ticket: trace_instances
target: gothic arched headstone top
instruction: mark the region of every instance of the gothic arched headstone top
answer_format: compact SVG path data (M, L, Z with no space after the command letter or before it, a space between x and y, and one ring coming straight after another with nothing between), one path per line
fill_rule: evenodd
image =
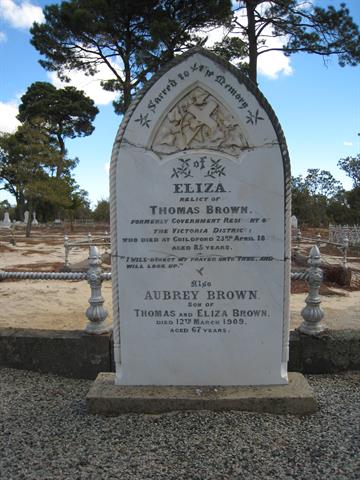
M139 93L126 114L118 132L114 145L110 172L113 272L114 330L117 384L233 385L286 383L287 345L288 341L290 208L290 167L285 138L274 112L258 88L234 67L207 51L196 48L170 62Z
M249 148L245 133L240 126L238 121L220 101L202 87L197 85L188 93L176 101L175 105L171 108L157 128L150 149L161 157L186 150L203 149L217 151L231 155L235 158L239 157L240 153Z

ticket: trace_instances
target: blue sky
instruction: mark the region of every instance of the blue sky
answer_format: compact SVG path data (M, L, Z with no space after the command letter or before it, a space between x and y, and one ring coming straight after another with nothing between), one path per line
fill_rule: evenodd
M303 54L294 55L289 59L279 54L264 57L260 64L259 87L276 112L285 134L289 149L293 175L306 174L307 168L318 168L330 171L347 189L351 189L351 181L337 166L338 159L360 154L360 67L338 67L336 57L329 60L325 66L321 57ZM60 86L55 74L49 74L38 63L40 56L30 43L29 27L34 20L41 21L41 10L44 5L56 2L37 0L0 0L0 131L14 131L16 124L15 116L20 98L30 84L36 81L48 81ZM70 157L77 157L81 160L75 172L76 181L88 192L93 205L102 198L108 198L108 170L113 142L121 120L113 111L111 94L102 92L99 87L98 79L72 74L73 84L94 98L100 110L95 122L95 132L89 137L66 141ZM360 0L347 0L346 3L356 23L360 25ZM338 6L340 2L318 0L316 4L322 6L329 4ZM6 198L12 200L4 191L0 191L0 201Z

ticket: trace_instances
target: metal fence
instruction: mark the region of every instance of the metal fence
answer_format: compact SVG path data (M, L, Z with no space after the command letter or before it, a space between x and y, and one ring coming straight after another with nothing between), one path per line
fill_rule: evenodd
M64 236L64 248L65 252L64 263L63 271L71 271L70 259L69 258L71 250L72 249L80 247L84 247L97 246L97 247L102 246L104 249L104 253L107 253L111 246L111 242L109 233L105 231L105 234L100 236L93 236L89 232L84 240L72 240L71 242L68 236Z
M292 242L295 253L299 254L300 250L300 243L306 241L310 243L315 243L320 250L321 245L331 245L337 248L342 254L342 258L341 263L344 268L347 268L348 260L349 240L347 236L342 237L340 242L336 242L330 239L326 240L322 238L320 234L317 234L316 238L310 237L306 237L302 236L301 230L297 229L296 235L292 236Z
M16 272L0 271L0 280L13 279L54 280L86 280L90 286L91 294L89 300L89 306L86 310L85 314L88 320L85 330L86 333L97 335L110 332L112 328L106 321L108 312L104 306L104 299L101 292L102 282L111 280L111 273L105 273L101 266L101 260L98 249L96 245L90 245L89 249L88 268L87 272ZM320 306L321 301L319 294L320 287L323 279L323 274L320 267L321 259L319 247L316 245L311 248L308 258L309 269L299 272L291 272L291 278L295 280L306 280L309 286L309 292L305 302L306 304L301 313L303 321L299 328L300 331L309 335L316 335L326 329L326 326L321 322L325 314Z
M352 226L346 225L335 225L329 224L329 240L333 242L343 243L344 241L348 241L348 245L355 246L360 246L360 226L356 225Z

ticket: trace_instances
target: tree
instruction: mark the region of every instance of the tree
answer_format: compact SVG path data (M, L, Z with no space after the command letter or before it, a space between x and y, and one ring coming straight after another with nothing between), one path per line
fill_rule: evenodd
M98 110L93 101L82 92L73 87L67 87L59 89L47 82L35 82L28 88L26 92L21 98L21 103L19 107L19 113L17 118L22 122L27 122L32 125L45 130L50 136L54 144L57 143L60 154L58 157L58 162L55 166L56 171L56 175L59 179L63 173L67 174L69 170L74 167L73 161L66 158L65 138L72 138L90 135L94 129L93 122L98 112Z
M96 222L99 222L110 223L110 207L109 200L102 199L97 202L97 204L93 212L93 217Z
M314 226L325 225L334 220L333 211L343 212L346 207L345 193L340 182L335 179L330 172L318 169L309 169L306 177L299 176L297 177L292 177L292 213L297 216L301 222Z
M347 192L347 201L350 208L353 213L351 221L346 223L360 224L360 187L356 187L351 190L352 191Z
M256 84L257 80L257 65L258 57L271 51L282 51L287 55L299 52L303 52L324 56L337 55L340 66L350 65L354 66L360 63L360 36L358 26L353 22L348 9L343 2L338 10L329 5L326 9L315 6L312 1L286 0L237 0L238 6L232 29L232 34L237 33L244 40L248 47L249 67L249 76ZM267 42L268 36L280 38L285 42L283 46L270 46Z
M59 152L49 136L40 129L27 124L19 127L15 133L11 134L0 134L0 181L1 189L8 191L15 197L17 205L17 215L20 219L24 217L25 205L34 203L34 188L38 181L43 180L49 176L47 172L53 168L59 161Z
M6 212L8 212L10 217L10 218L14 218L15 212L15 211L14 207L10 204L8 200L4 199L6 200L1 201L0 204L0 219L2 220ZM1 179L0 181L1 183Z
M341 182L337 181L329 171L322 170L318 169L308 169L307 174L304 181L305 185L311 196L325 196L326 198L330 198L334 197L338 194L343 191L343 188Z
M351 156L339 160L338 165L343 171L345 171L348 176L352 179L354 188L359 188L360 186L360 154L359 154L355 157L349 157Z
M73 223L76 218L91 218L92 213L90 207L90 201L88 197L88 192L82 189L81 189L73 180L69 186L68 197L69 201L67 205L62 210L61 215L70 221L71 226L70 227L72 232L73 229Z
M253 81L257 82L257 61L259 56L274 50L282 50L287 56L300 51L324 56L337 55L341 66L360 64L360 38L358 26L354 23L345 4L341 4L339 10L331 5L325 9L314 6L311 1L289 0L237 0L236 16L230 28L231 0L140 0L136 2L108 0L70 0L44 7L45 22L41 24L35 23L31 30L33 46L46 58L39 61L48 70L57 72L61 79L68 79L69 70L80 70L89 75L94 75L100 66L106 66L112 78L102 83L104 89L119 92L120 98L114 102L115 110L121 114L127 109L134 94L161 65L183 51L195 45L203 45L207 39L199 36L199 32L218 25L226 25L230 29L223 41L216 44L214 50L229 60L249 58L249 65L246 70ZM283 46L269 46L266 40L270 37L280 38L285 42ZM240 41L233 40L234 35L240 36Z
M216 54L228 61L233 63L246 74L249 75L249 66L245 60L248 55L248 46L241 38L232 36L225 36L221 41L217 42L212 46L211 50Z
M33 211L40 212L40 217L45 221L49 220L57 212L66 210L72 212L81 207L90 206L87 197L87 192L82 191L69 174L64 174L60 177L52 175L54 168L58 163L60 154L57 146L49 135L40 128L27 123L20 126L14 134L0 134L0 181L1 189L7 190L15 197L17 204L17 217L23 219L26 208L29 212L29 222L27 226L27 236L30 236L31 223Z
M71 203L70 210L72 218L90 218L91 216L90 201L88 196L88 192L80 188L77 184L73 184L73 189L71 193Z
M31 30L33 46L47 59L40 61L41 65L48 70L57 72L61 79L68 79L68 70L80 70L89 75L94 75L100 66L106 66L112 78L102 84L105 89L118 92L121 96L114 104L116 112L122 113L127 109L134 94L161 65L186 49L203 42L195 32L231 20L231 0L139 0L135 1L125 0L70 0L57 4L44 7L45 22L41 24L35 23Z
M34 196L36 193L36 215L38 220L44 222L52 221L56 218L61 218L68 219L72 222L76 218L91 217L90 203L88 196L88 192L80 188L78 184L70 177L64 177L60 178L52 177L48 177L33 184Z

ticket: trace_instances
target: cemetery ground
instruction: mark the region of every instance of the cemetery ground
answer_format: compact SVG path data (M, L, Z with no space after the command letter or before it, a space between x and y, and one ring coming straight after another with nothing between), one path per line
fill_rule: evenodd
M86 281L40 280L8 280L0 282L0 289L2 300L0 322L0 328L44 329L49 330L83 330L87 322L85 314L90 294L90 288ZM68 235L70 241L85 240L89 231L94 237L103 235L109 230L108 226L88 227L79 225L72 232L69 225L62 227L41 227L33 228L32 238L26 239L23 232L16 233L16 245L12 245L10 232L3 230L0 239L1 269L11 271L43 271L58 272L64 264L64 234ZM324 283L320 291L322 298L322 307L325 312L324 321L330 329L360 329L360 249L350 248L348 256L348 264L352 272L351 282L346 286L340 285L333 281ZM308 288L305 281L292 281L291 310L291 329L296 328L303 321L300 312L304 306ZM72 270L86 269L88 253L86 246L72 248L69 257ZM323 244L320 248L323 261L331 265L341 265L342 253L336 247ZM103 281L102 292L109 315L109 323L112 319L111 282ZM301 232L304 238L310 237L315 238L319 232L323 240L327 239L327 229L306 229ZM305 258L315 241L301 240L300 253ZM102 268L109 269L109 265L104 263ZM104 253L104 248L99 246L100 253ZM307 267L303 264L302 269Z
M140 480L258 480L272 479L305 480L357 480L360 476L359 452L360 372L345 372L334 375L310 375L306 377L313 389L319 408L315 414L303 417L242 412L179 412L158 415L128 414L113 418L87 414L85 397L93 381L0 367L0 410L2 419L0 441L0 479L72 480L77 479L101 480L105 479ZM86 281L7 280L0 282L1 308L0 327L27 329L82 330L86 323L85 310L91 292ZM72 239L84 240L89 229L84 227L73 232L58 228L33 230L32 238L16 237L16 246L10 243L11 237L2 236L0 244L1 269L12 271L59 271L64 262L63 233ZM360 290L357 273L360 269L360 255L352 249L349 254L349 265L355 272L351 285L346 287L327 282L322 288L322 299L326 323L333 329L358 329L360 314ZM307 287L303 281L292 282L291 309L291 328L295 328L301 321L300 311L303 306ZM74 270L86 266L87 248L71 249L70 262ZM323 257L329 262L340 262L342 253L333 248L321 247ZM103 294L111 322L111 282L103 282ZM301 241L301 253L306 256L312 243ZM316 235L319 230L303 231L303 237ZM101 231L91 230L94 236L105 232L105 228ZM322 237L326 239L326 232L321 230Z
M359 452L360 372L351 372L335 375L307 376L320 409L313 415L302 417L241 412L177 412L159 415L127 414L116 417L93 416L87 414L84 400L92 381L68 379L51 375L1 368L0 389L1 430L0 443L0 479L8 480L209 480L358 480L360 476Z

